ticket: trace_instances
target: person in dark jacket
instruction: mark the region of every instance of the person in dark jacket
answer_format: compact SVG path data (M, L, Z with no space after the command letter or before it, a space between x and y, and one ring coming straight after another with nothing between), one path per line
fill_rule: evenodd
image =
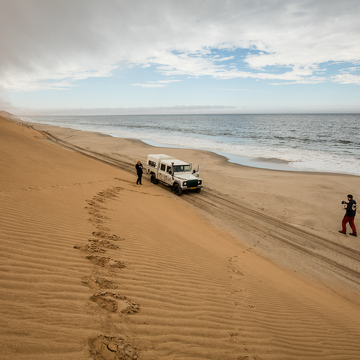
M139 159L135 167L136 169L138 178L136 184L138 184L142 185L142 181L143 167L140 160Z
M346 234L346 225L348 222L353 232L349 234L356 237L357 235L357 231L355 225L354 220L356 213L356 202L351 194L349 194L347 198L348 198L348 202L344 201L341 203L347 206L344 206L344 210L346 210L346 212L342 221L342 231L338 231L341 232L339 233Z

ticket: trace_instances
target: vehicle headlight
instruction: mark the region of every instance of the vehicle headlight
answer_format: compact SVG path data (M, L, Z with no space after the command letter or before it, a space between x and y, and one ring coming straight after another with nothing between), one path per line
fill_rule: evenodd
M183 184L183 186L187 186L187 181L184 181Z
M201 185L202 184L202 180L198 180L198 185Z

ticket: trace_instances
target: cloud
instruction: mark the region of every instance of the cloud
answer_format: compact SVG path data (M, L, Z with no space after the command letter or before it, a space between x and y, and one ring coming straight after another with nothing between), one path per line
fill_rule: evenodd
M334 76L333 75L332 80L335 82L343 84L355 84L360 85L360 75L344 74L339 74Z
M356 0L321 0L317 1L303 0L254 1L218 0L181 1L169 0L108 0L104 2L96 0L2 0L0 16L1 37L0 44L0 87L7 90L66 89L75 85L77 81L93 77L110 77L116 69L137 66L144 68L154 66L160 76L188 76L192 77L207 76L219 79L246 78L294 83L313 83L326 81L359 84L357 75L342 78L324 71L328 62L348 63L350 68L360 62L360 48L358 44L360 33L360 2ZM248 53L239 59L235 52L239 49L249 49ZM149 83L137 86L165 86L160 82ZM321 76L316 76L321 67L323 72Z
M157 83L152 83L144 84L139 83L135 84L132 84L132 86L139 86L145 88L156 88L163 87L167 86L165 84Z
M145 88L146 88L164 87L171 83L175 82L179 82L182 80L160 80L156 82L140 83L132 84L132 86L139 86Z

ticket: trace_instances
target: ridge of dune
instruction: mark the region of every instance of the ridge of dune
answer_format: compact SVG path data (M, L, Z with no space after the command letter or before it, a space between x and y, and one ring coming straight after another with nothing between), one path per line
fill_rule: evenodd
M48 143L42 133L0 118L0 210L1 246L0 279L1 289L0 304L2 324L0 328L1 343L0 354L1 359L212 359L262 360L279 359L356 359L360 357L359 306L310 281L279 267L255 253L254 248L215 226L190 204L161 187L157 187L144 180L144 186L135 186L135 175Z

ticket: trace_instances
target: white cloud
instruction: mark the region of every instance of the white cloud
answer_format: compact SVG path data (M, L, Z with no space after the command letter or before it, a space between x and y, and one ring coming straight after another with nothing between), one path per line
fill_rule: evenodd
M132 86L139 86L145 88L154 88L163 87L167 86L165 84L157 83L152 83L144 84L139 83L135 84L132 84Z
M63 89L75 85L76 81L92 77L109 77L117 67L136 66L145 67L154 66L162 76L209 76L220 79L248 78L295 83L313 83L327 81L358 84L358 76L344 78L339 75L317 77L317 72L324 69L327 62L346 62L350 67L360 63L360 48L358 44L360 36L360 2L356 0L317 0L241 1L203 0L198 1L152 0L108 0L104 2L96 0L1 0L0 22L1 26L0 55L0 87L9 90ZM234 62L229 66L225 62L236 59L235 55L222 55L211 53L215 49L226 50L247 49L258 50L257 55L251 51L242 59L245 68L234 68ZM164 86L165 82L138 84L138 86Z
M154 82L150 82L142 84L140 83L132 84L132 86L138 86L146 88L159 87L164 87L171 83L175 82L179 82L182 80L159 80L161 81Z
M339 71L340 73L344 73L355 72L360 70L360 67L354 66L353 67L349 67L345 69L340 69Z
M360 75L344 74L339 74L334 76L333 75L332 80L335 82L343 84L355 84L360 85Z

